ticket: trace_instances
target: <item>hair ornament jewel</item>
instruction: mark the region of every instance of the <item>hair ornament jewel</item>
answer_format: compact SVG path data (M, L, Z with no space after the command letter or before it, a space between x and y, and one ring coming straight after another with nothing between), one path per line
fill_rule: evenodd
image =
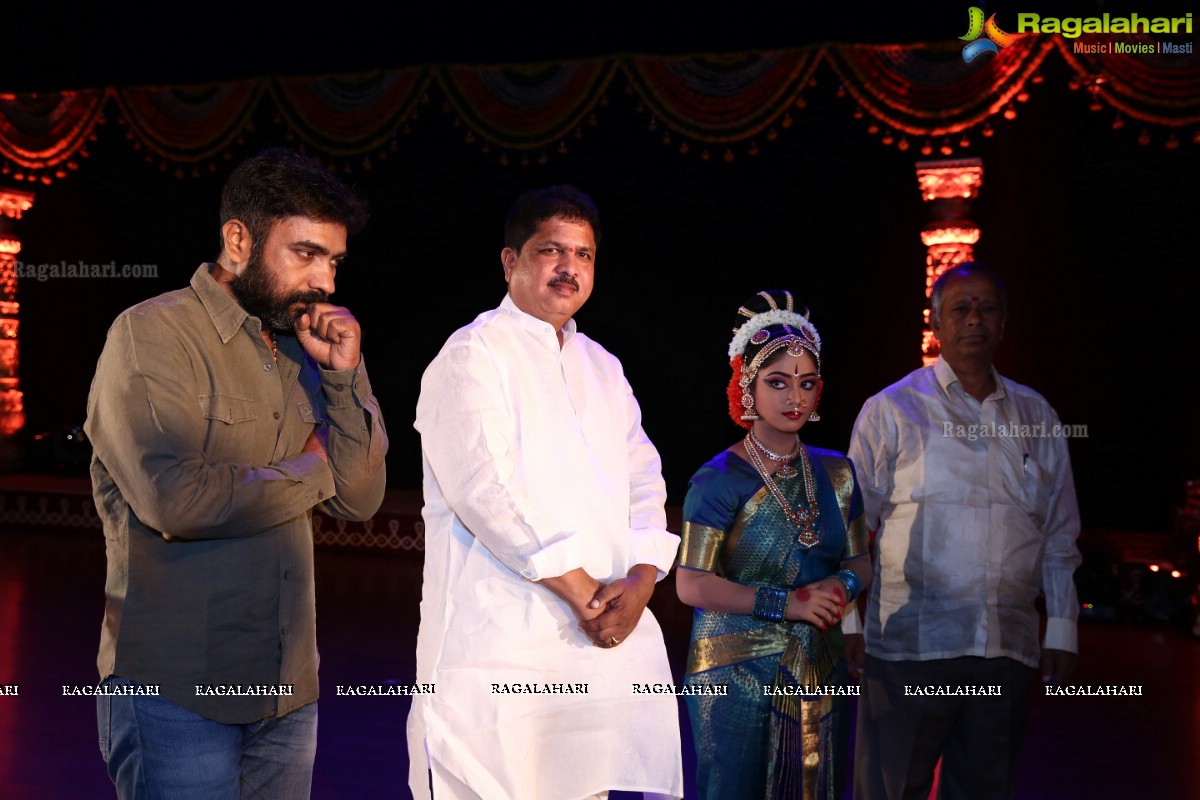
M750 343L761 344L769 335L756 343L752 339L771 325L786 325L795 329L806 339L813 344L819 353L821 342L819 334L807 317L793 311L782 309L774 309L753 315L748 321L738 328L729 346L728 354L730 359L743 354Z

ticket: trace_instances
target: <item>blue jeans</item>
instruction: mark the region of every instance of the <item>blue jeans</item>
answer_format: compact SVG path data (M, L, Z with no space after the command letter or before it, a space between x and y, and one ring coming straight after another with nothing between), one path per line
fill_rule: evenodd
M232 800L309 798L316 747L317 707L314 702L280 719L273 718L250 724L222 724L186 710L161 696L103 696L96 698L100 749L121 800ZM137 681L111 676L105 685L136 685Z

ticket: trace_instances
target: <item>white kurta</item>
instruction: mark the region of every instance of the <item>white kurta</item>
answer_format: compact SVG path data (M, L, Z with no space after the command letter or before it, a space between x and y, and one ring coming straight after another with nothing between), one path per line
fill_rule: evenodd
M428 798L427 769L431 769L436 800L471 797L570 800L613 789L683 795L677 705L674 696L637 694L634 685L672 682L660 626L647 608L634 632L616 648L597 648L577 627L578 621L565 602L535 581L581 567L603 583L623 578L636 563L653 564L663 577L675 559L679 538L665 530L665 491L658 454L641 428L639 410L617 359L567 324L561 349L553 327L518 310L507 295L501 306L454 333L424 374L415 427L421 433L424 462L425 567L417 657L417 682L435 684L435 694L414 697L408 725L411 788L416 798Z

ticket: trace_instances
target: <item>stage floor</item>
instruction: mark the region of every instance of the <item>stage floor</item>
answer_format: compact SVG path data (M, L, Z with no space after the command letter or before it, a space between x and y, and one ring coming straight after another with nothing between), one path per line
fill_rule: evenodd
M19 685L19 696L0 696L0 796L8 800L73 800L115 797L97 748L94 699L62 696L62 686L96 682L95 656L103 607L104 547L100 532L46 532L0 530L0 683ZM1080 633L1083 656L1073 685L1141 684L1142 697L1036 697L1032 702L1018 797L1032 799L1140 797L1152 791L1178 797L1200 797L1200 645L1178 629L1165 627L1083 624ZM368 800L407 797L406 698L335 697L334 685L413 682L422 562L415 558L320 550L316 555L322 698L313 797L317 800ZM651 605L662 624L678 681L689 639L690 610L678 603L668 578ZM685 772L690 793L694 763L690 733L683 722Z

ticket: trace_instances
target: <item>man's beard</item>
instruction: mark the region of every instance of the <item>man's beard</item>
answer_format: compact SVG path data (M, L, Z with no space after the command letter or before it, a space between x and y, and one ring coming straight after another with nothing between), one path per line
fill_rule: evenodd
M329 295L319 290L298 292L285 296L278 295L276 284L260 253L255 251L242 274L235 277L229 284L230 288L238 302L249 314L258 318L265 329L278 333L292 332L295 320L306 310L293 311L292 307L298 303L306 307L313 303L326 301Z

